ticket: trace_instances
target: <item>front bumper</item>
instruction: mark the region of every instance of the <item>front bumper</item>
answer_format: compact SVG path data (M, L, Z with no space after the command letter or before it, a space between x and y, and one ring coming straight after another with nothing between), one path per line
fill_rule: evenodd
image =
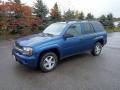
M38 61L37 58L34 56L26 56L21 54L17 52L13 49L12 52L12 56L13 54L16 60L17 61L22 64L29 67L34 69L35 67L36 69Z

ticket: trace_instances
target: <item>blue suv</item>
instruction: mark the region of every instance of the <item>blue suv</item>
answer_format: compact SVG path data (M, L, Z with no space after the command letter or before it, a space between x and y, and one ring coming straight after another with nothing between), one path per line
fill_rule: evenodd
M58 61L70 56L82 53L88 51L90 51L92 55L96 56L100 55L102 48L106 43L107 41L107 34L100 22L94 21L70 21L68 22L60 22L54 23L49 26L41 33L32 35L16 40L14 48L13 48L12 52L15 57L16 61L29 67L34 68L38 67L42 70L40 71L47 72L53 70L57 65Z

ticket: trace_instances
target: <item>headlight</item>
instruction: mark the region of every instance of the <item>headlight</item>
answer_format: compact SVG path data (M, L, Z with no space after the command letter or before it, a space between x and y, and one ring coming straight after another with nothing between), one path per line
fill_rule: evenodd
M30 55L28 56L32 55L32 50L33 52L32 48L28 47L23 47L23 54L26 55Z

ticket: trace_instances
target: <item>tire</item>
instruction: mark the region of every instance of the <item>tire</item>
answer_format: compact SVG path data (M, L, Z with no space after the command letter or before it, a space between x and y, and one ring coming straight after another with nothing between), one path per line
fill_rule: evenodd
M58 62L58 58L56 54L52 52L48 52L44 54L43 54L41 58L40 57L39 66L41 71L44 72L48 72L53 70L54 68L55 70L55 66L56 67Z
M97 42L94 46L92 52L91 50L91 54L94 56L97 56L101 54L102 48L102 44L99 42Z

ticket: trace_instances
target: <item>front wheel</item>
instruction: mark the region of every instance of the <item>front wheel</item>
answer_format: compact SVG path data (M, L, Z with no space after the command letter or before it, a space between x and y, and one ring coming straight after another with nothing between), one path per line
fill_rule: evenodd
M97 42L94 47L92 51L91 52L92 55L97 56L101 54L102 46L103 45L99 42Z
M45 53L41 58L40 61L39 66L41 70L41 71L46 72L48 72L52 70L56 67L58 60L58 58L56 54L52 52L47 52L49 53Z

